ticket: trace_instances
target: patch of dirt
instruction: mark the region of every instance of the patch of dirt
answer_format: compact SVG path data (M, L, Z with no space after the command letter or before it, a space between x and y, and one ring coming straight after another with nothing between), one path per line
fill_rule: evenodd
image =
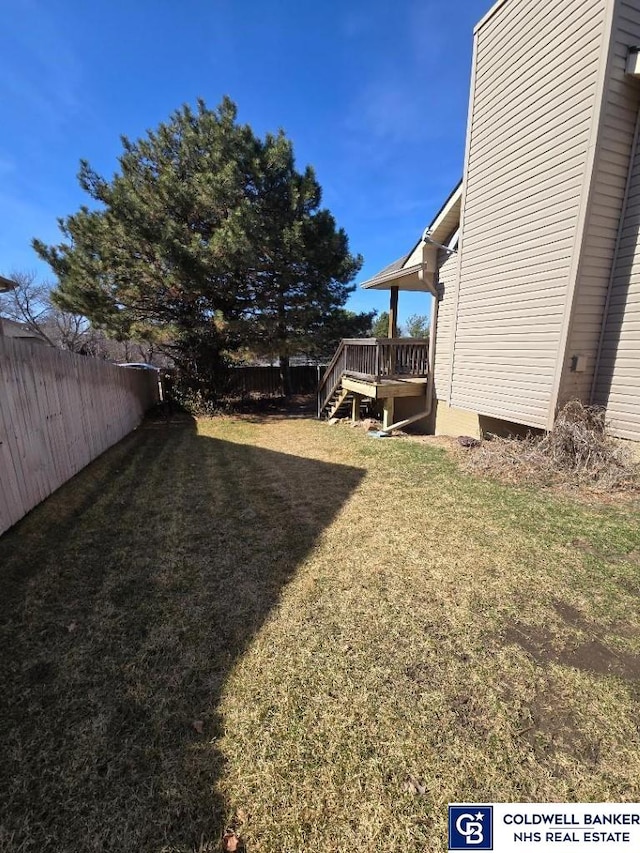
M567 645L558 648L557 638L551 631L545 628L516 623L505 631L504 639L508 643L517 644L538 663L543 664L554 662L598 675L610 676L614 675L629 681L640 680L640 657L632 654L611 649L600 640L596 638L572 647Z
M560 600L557 600L552 603L558 614L568 626L577 630L597 636L598 630L598 626L578 609L567 603ZM640 628L636 625L630 624L626 622L616 622L611 627L611 633L626 638L632 639L640 635Z
M458 721L465 729L469 729L475 732L482 737L486 737L491 731L493 727L493 721L490 713L487 708L483 707L479 699L465 692L454 696L451 707Z
M504 641L508 644L515 644L519 646L537 662L544 663L557 659L557 650L553 648L554 636L550 631L543 628L535 627L516 622L504 631Z
M544 691L537 692L529 708L530 724L523 729L522 736L523 740L528 743L539 761L545 762L552 768L554 775L561 777L567 776L565 770L553 757L565 753L579 760L594 764L598 761L600 750L600 742L594 742L582 732L579 722L574 712L564 704L560 691L553 690L553 685L549 685Z
M629 581L625 579L620 579L618 583L621 588L625 591L629 593L634 596L640 596L640 577L634 581Z
M572 548L600 559L610 559L609 556L601 552L587 540L579 538L577 538L568 542L568 546Z
M552 602L554 608L558 614L568 626L584 631L588 631L593 632L595 627L594 623L587 618L581 611L569 604L560 600L556 600Z
M640 634L640 627L624 622L617 622L612 625L612 632L624 638L631 639L637 638Z
M614 651L599 640L596 639L582 644L571 650L566 650L560 657L560 662L584 671L589 671L604 675L614 674L627 680L640 680L640 657L624 652Z
M431 666L430 666L423 662L419 662L415 664L405 668L405 676L411 681L419 685L427 683L431 674Z

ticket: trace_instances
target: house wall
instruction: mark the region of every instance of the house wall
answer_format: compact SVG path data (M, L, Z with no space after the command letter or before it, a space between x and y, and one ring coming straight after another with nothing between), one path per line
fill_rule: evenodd
M436 404L435 425L435 435L456 436L466 435L477 439L481 438L480 422L478 413L463 410L452 407L442 400L438 400Z
M24 324L13 321L6 318L0 318L0 336L11 338L18 338L42 345L48 345L44 339L39 337L27 328Z
M635 234L633 225L634 211L633 194L625 223L619 260L613 269L633 151L640 95L640 82L626 74L626 63L629 47L640 43L640 0L617 0L613 6L612 29L609 53L606 60L601 113L596 142L588 208L580 247L576 251L580 253L566 347L558 356L562 374L559 385L558 406L573 398L590 401L610 281L614 274L615 290L602 368L610 372L612 355L618 343L615 330L620 328L621 291L629 279L629 262L634 256ZM622 387L599 396L617 406L625 402L619 398ZM625 332L620 342L623 351L635 338L631 325L627 322ZM581 356L581 370L571 370L572 358ZM622 361L630 356L630 351L620 355Z
M557 382L556 370L575 249L587 175L594 113L598 102L600 62L608 0L552 0L538 5L522 0L506 0L477 28L463 199L461 257L457 286L454 291L450 343L450 405L496 418L545 428Z
M455 291L460 257L458 253L453 254L440 250L438 254L438 282L436 286L439 301L437 322L435 356L434 383L434 391L436 399L446 401L450 392L450 369L452 336L455 302Z
M640 148L636 137L630 172L625 205L612 275L593 397L595 403L606 406L611 433L620 437L640 441L640 158ZM620 14L618 22L618 48L616 52L616 72L614 78L615 105L625 121L625 139L637 118L640 83L635 79L623 77L621 53L626 53L626 46L640 43L640 0L620 2Z
M465 435L480 439L490 434L502 437L524 437L532 433L537 433L536 429L532 430L529 426L481 415L475 412L468 411L455 408L442 401L437 401L436 406L434 430L436 435L450 436L454 437Z
M640 156L636 154L631 189L632 195L624 220L620 249L615 268L597 379L594 391L594 403L606 406L610 430L615 435L625 438L640 440L640 241L639 236L640 214Z

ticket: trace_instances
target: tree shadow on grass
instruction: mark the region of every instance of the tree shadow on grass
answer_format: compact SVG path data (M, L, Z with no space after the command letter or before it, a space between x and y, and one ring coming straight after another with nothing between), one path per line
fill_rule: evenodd
M218 706L227 675L278 603L284 586L362 479L365 471L196 435L195 422L148 424L95 462L0 539L0 743L0 851L183 851L216 849L227 815L216 785L224 773L224 761L216 742L222 734Z

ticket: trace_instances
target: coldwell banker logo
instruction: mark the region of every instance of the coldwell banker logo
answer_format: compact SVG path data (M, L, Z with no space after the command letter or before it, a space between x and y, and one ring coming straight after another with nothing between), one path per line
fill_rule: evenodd
M474 804L472 805L463 805L449 806L448 823L448 847L450 851L471 850L493 850L493 806Z

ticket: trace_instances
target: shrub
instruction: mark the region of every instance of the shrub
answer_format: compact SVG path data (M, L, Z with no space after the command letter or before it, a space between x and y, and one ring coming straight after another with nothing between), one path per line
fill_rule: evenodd
M640 485L640 465L633 461L630 449L606 433L605 409L583 405L579 400L571 400L559 412L552 430L544 435L529 435L525 438L499 438L495 436L481 442L478 447L470 449L463 464L469 470L512 482L539 484L585 485L600 491L638 489Z

